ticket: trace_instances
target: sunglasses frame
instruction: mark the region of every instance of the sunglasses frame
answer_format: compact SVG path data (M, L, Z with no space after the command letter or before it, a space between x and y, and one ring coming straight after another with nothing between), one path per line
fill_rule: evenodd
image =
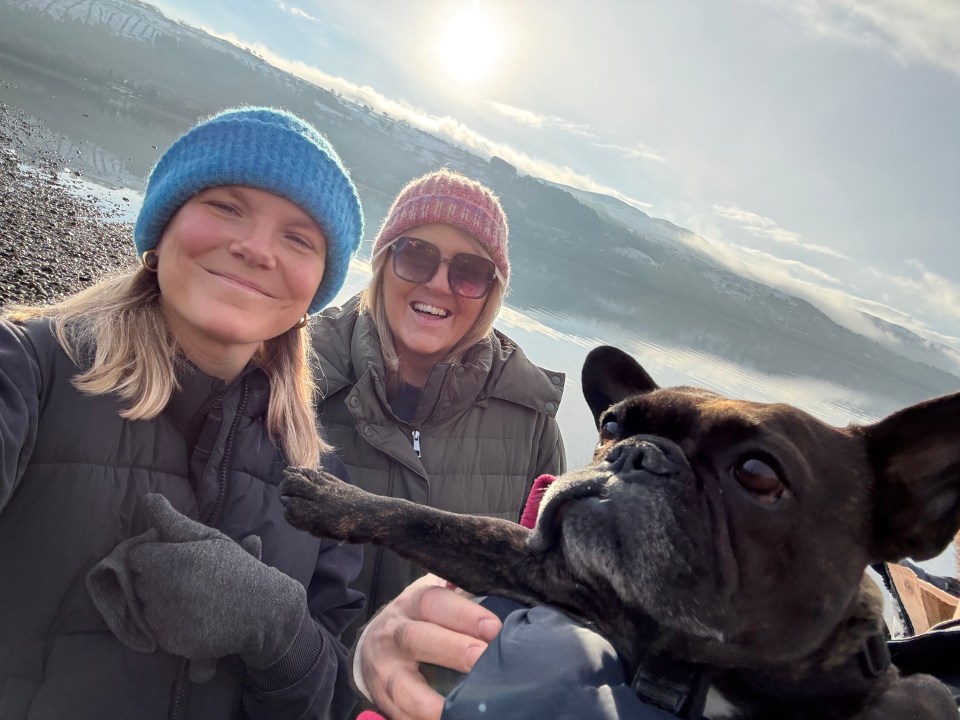
M438 247L432 242L411 236L400 236L391 242L389 246L392 256L392 268L395 275L402 280L415 284L426 284L435 276L442 263L447 263L448 267L447 278L451 292L466 299L481 299L487 296L497 278L496 266L490 259L473 253L458 253L450 258L444 258ZM436 264L431 273L426 279L419 281L406 277L399 272L397 266L397 260L398 252L402 253L403 249L397 250L396 245L404 241L414 241L418 243L425 244L437 251L437 259ZM454 261L463 256L477 259L489 264L492 268L482 293L476 296L465 295L454 287Z

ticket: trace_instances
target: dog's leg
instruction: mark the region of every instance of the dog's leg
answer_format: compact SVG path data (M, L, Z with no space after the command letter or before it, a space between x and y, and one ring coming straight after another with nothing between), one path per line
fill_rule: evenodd
M450 513L400 499L372 494L324 473L302 468L287 469L281 488L281 498L287 520L294 526L314 534L353 543L372 543L385 546L418 565L473 593L481 594L496 593L525 602L541 602L575 598L587 593L556 558L545 557L527 543L531 531L515 523L499 519Z

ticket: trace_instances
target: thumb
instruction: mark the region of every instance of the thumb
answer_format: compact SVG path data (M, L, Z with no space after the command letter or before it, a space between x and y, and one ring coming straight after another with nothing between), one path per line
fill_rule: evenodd
M144 501L148 512L157 530L159 540L165 542L184 542L215 538L221 536L218 531L193 520L175 510L168 500L163 495L156 493L151 493L144 496Z
M257 534L251 534L241 540L240 546L251 555L258 560L261 560L262 556L262 540Z
M213 678L216 673L217 665L217 658L211 658L209 659L192 659L189 663L189 679L194 683L201 684L209 682Z

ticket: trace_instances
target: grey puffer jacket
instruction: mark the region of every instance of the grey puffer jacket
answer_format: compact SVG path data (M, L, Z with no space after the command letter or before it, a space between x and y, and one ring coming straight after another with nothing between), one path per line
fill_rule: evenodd
M344 649L337 637L361 609L362 597L347 587L360 567L360 549L320 540L291 527L284 519L278 493L285 457L269 438L263 425L270 390L266 376L252 364L230 385L186 369L181 378L183 386L160 416L150 421L123 421L113 396L84 396L69 383L78 370L54 338L49 321L33 321L21 327L0 319L0 719L92 718L320 718L345 716L353 702L348 685ZM160 650L146 655L127 648L114 638L89 598L84 580L89 569L123 540L144 532L150 524L140 496L153 492L163 493L176 509L237 539L256 533L263 539L262 559L306 586L309 613L292 648L280 662L265 670L247 669L236 656L221 660L214 680L199 686L188 681L185 661ZM333 459L328 469L344 475L343 465Z
M411 423L401 422L392 412L386 397L382 357L376 329L367 313L359 314L357 297L341 308L330 308L313 321L313 346L319 355L320 420L357 486L378 494L406 499L449 511L499 517L518 521L533 480L543 473L560 474L565 470L564 448L555 416L563 393L564 375L535 367L513 341L497 331L468 351L462 363L435 363ZM361 573L354 586L368 597L363 622L423 572L383 548L367 546ZM419 443L419 457L414 449L415 435Z

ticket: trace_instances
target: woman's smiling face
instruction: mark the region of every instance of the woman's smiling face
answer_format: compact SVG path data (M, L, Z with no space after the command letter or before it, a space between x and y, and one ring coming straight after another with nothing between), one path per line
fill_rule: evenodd
M207 362L225 362L239 372L262 342L286 332L300 320L308 308L321 281L325 265L326 240L319 226L305 211L287 199L262 190L239 186L223 186L206 189L189 199L170 220L156 249L162 310L168 326L190 359L208 373Z
M468 299L452 292L448 281L449 263L442 263L429 281L422 284L407 282L394 274L392 260L388 258L383 274L383 289L382 298L398 355L401 361L401 367L424 367L445 359L472 327L483 310L487 297ZM445 260L463 252L489 258L477 240L458 228L446 224L435 223L415 227L403 235L427 241L437 246Z

